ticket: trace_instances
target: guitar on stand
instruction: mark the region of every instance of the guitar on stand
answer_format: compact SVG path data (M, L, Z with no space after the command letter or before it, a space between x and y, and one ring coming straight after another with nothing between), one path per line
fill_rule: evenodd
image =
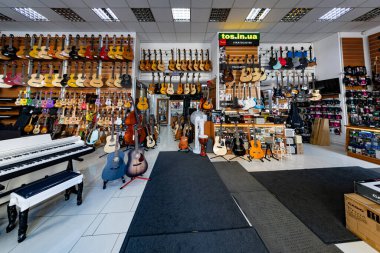
M216 156L215 156L209 159L213 159L219 157L220 157L228 161L224 156L228 153L227 152L226 140L222 135L222 119L220 125L220 127L217 136L215 136L214 144L213 147L213 151Z
M250 146L249 153L250 157L254 159L258 159L263 162L265 161L263 159L265 155L263 149L262 151L261 143L257 138L256 134L256 130L254 127L254 136L253 140L250 141Z
M244 146L244 142L243 140L240 136L237 126L237 124L239 123L235 122L235 128L234 137L232 141L233 145L232 150L235 157L232 158L227 161L230 161L234 159L239 158L244 160L250 162L250 160L245 159L244 156L246 154L246 150Z

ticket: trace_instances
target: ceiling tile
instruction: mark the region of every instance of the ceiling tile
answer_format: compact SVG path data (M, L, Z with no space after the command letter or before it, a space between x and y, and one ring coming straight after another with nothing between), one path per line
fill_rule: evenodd
M1 3L6 6L11 7L25 7L25 4L22 3L16 0L2 0Z
M175 31L173 22L157 22L158 27L160 32L163 33L174 33Z
M281 20L291 9L272 9L267 15L264 19L263 21L266 22L277 22Z
M361 5L362 4L368 0L346 0L340 4L339 5L338 7L357 7ZM380 2L378 2L379 7L380 6Z
M340 32L349 32L353 31L353 29L365 23L363 22L347 22L344 26L340 27Z
M295 23L291 23L292 25L288 30L287 28L286 33L298 33L303 30L312 23L301 23L297 22Z
M66 19L49 8L40 8L36 7L38 8L32 8L36 11L47 18L51 21L55 21L62 22L67 21Z
M344 22L329 22L328 24L318 31L323 33L334 32L338 32L340 27L341 27L347 23Z
M144 32L144 31L139 22L123 22L126 27L127 27L128 31L132 32L136 32L141 33L139 32Z
M242 25L242 23L231 23L225 22L223 26L223 30L229 30L233 31L233 30L237 31L235 30L240 30Z
M214 32L210 32L212 33L206 33L205 36L205 41L212 41L216 35L216 33Z
M303 30L301 31L304 33L313 33L317 32L329 23L326 22L314 22L308 26Z
M215 8L231 8L233 4L234 1L228 0L213 0L213 2L212 7Z
M257 30L258 28L260 32L268 32L278 23L268 23L260 22L262 23L258 23L258 27Z
M150 7L165 7L170 8L170 1L168 0L159 0L161 1L153 0L148 0Z
M279 0L277 4L273 7L276 8L292 8L296 5L298 1L290 0Z
M190 1L186 0L170 0L171 6L173 8L188 8L192 7L190 5Z
M378 26L380 26L380 22L365 22L365 23L355 28L354 29L361 32L374 28Z
M149 40L148 36L144 33L138 33L137 36L140 40L140 41L144 42L142 41L149 41Z
M316 8L314 9L313 9L300 19L298 22L313 22L315 21L326 13L331 9L329 8Z
M259 23L255 22L244 22L240 28L240 29L245 30L253 30L258 29L259 25Z
M192 0L191 3L191 8L211 8L212 2L212 0Z
M209 22L207 28L207 32L217 32L223 29L224 23L222 22Z
M85 20L88 22L92 22L101 21L101 20L91 9L87 8L78 8L74 10L74 11Z
M234 3L233 7L236 8L250 8L250 10L253 6L255 1L249 0L235 0Z
M277 23L270 31L270 33L281 33L285 31L290 28L293 24L288 22L283 22L281 23Z
M323 1L324 0L303 0L299 1L296 5L296 7L303 8L313 8L317 6L319 6L317 5Z
M95 30L100 32L104 31L108 31L109 27L108 27L106 22L100 21L102 22L89 22L89 24L93 26ZM97 36L96 34L95 36Z
M31 20L26 17L20 14L12 9L8 8L0 8L0 13L2 13L2 14L12 18L17 21L27 21L31 22L29 21ZM2 28L1 30L3 30Z
M206 8L202 9L198 9L192 8L191 11L191 21L194 22L208 22L210 17L211 9Z
M75 8L88 8L88 7L83 1L77 0L64 0L64 3L68 6L66 7Z
M148 8L149 6L149 4L147 0L126 0L128 3L129 7L134 8Z
M111 7L128 7L128 5L126 1L127 0L106 0L107 5Z
M284 33L277 37L276 42L285 42L295 36L296 35L291 33L285 32L287 33ZM284 50L285 50L284 46L283 49Z
M63 8L67 7L62 1L58 0L40 0L40 2L44 3L46 6L54 8Z
M351 21L356 18L366 13L371 10L373 9L371 8L354 8L354 9L350 11L336 20L337 21Z
M197 32L203 32L203 33L207 31L207 27L208 23L204 22L200 23L202 22L191 22L191 31L192 33Z
M32 7L30 8L39 7L46 7L45 5L38 0L17 0L22 3L23 3L25 7ZM13 7L15 6L10 6Z
M360 5L362 6L359 7L379 7L379 0L369 0L367 1Z
M130 8L126 7L127 8L119 7L117 8L112 8L112 9L115 14L119 19L119 20L124 21L138 22L136 17Z
M91 8L101 8L108 7L106 3L102 0L81 0L84 2Z
M74 25L78 30L85 31L92 31L94 28L90 23L86 22L77 22L73 23L73 27Z
M257 0L257 1L254 5L255 8L273 8L273 6L279 1L277 0Z
M174 22L175 30L178 33L190 33L191 28L190 27L190 23L188 22Z
M149 32L151 33L146 33L150 41L162 41L163 39L161 35L161 33L157 33Z
M335 7L342 3L345 0L324 0L317 6L322 7Z
M243 23L245 19L248 15L251 10L247 8L245 9L238 9L232 8L227 19L227 23L240 23L240 26L242 21Z
M154 22L140 22L140 26L141 25L145 32L146 33L157 33L159 32L157 24Z
M116 32L120 32L118 31L122 32L126 30L126 28L122 22L107 22L107 24L110 30Z
M161 33L163 40L166 41L171 42L175 42L177 40L176 37L176 33Z
M205 33L191 33L190 35L192 43L193 42L200 42L204 41Z
M177 38L177 41L182 42L189 42L191 40L190 33L178 33L176 34Z
M173 21L172 13L170 8L151 8L151 10L156 21L159 22L164 22Z
M76 27L74 23L68 22L54 22L57 26L58 28L59 29L54 32L59 31L71 31L75 29ZM89 26L93 27L92 25Z

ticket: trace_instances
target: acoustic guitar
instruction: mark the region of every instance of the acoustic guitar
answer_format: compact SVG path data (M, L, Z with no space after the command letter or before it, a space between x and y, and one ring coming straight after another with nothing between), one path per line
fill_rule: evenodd
M137 105L137 107L140 111L144 111L148 110L149 106L149 104L147 98L144 93L145 89L143 88L140 89L140 94L139 101Z
M0 74L0 88L10 88L14 86L5 83L4 79L6 78L7 74L7 64L5 61L3 64L3 74Z
M85 58L91 60L95 59L94 58L95 50L95 38L93 34L91 36L90 44L91 45L87 46L85 54Z
M315 77L314 73L311 73L312 77L312 88L313 86L312 97L309 99L312 101L318 101L322 99L322 95L321 95L319 90L315 89Z
M139 145L139 139L137 125L135 125L134 130L134 135L135 145L134 150L131 150L128 154L128 161L126 165L125 173L128 177L133 178L142 175L146 172L148 168L148 164L145 158L144 153L144 148L140 148Z
M230 63L230 57L228 54L226 57L226 67L223 73L223 78L224 82L230 82L234 81L234 77L232 69Z
M201 71L205 71L205 67L204 58L203 49L201 49L201 59L199 61L199 70Z
M207 71L211 71L212 67L211 62L209 58L209 49L207 49L206 52L206 58L207 58L204 66L204 70Z
M140 60L140 62L139 67L140 71L145 71L146 56L145 48L144 50L143 48L143 59Z
M32 74L29 81L28 80L28 85L32 87L36 87L39 88L43 87L43 83L44 77L40 72L41 72L41 62L38 62L37 74Z
M103 86L103 82L101 78L100 77L100 73L99 75L100 69L99 65L98 63L96 72L97 73L93 74L92 79L90 82L90 85L93 87L99 88Z
M29 122L28 123L24 128L25 129L23 129L26 134L30 134L33 130L34 126L33 128L32 122L35 117L36 117L36 115L32 115L30 118Z
M115 131L115 125L114 116L114 112L112 112L111 117L111 133L106 139L106 143L104 147L104 152L109 154L115 150L116 143L118 142L118 138L116 138Z
M174 59L174 52L172 48L171 51L171 59L169 61L168 69L172 71L175 71L176 69L176 63Z
M43 59L51 59L53 58L49 55L50 43L50 38L51 36L49 35L47 36L46 37L46 42L45 46L42 46L38 54L38 58Z
M174 86L172 82L172 75L170 75L169 79L169 83L167 85L166 94L171 95L175 94L174 93Z
M213 108L212 100L213 99L209 98L210 89L208 85L207 88L207 98L203 104L202 105L202 109L207 110L212 110Z
M264 158L265 155L263 149L262 151L261 142L257 139L256 134L256 128L254 128L254 136L253 140L250 141L250 146L249 153L250 157L254 158L255 159L260 159Z
M152 67L151 54L150 49L148 49L148 58L145 62L145 71L152 71Z
M152 61L151 70L153 71L157 71L157 53L155 49L154 50L154 60Z
M252 80L252 75L251 68L248 67L248 55L246 55L245 58L245 67L241 70L240 81L243 82L248 82Z
M237 128L237 124L235 124L235 128L234 137L232 141L233 145L232 149L233 153L237 156L243 156L247 153L246 152L244 145L244 142L242 138L240 137L239 132Z
M155 75L156 74L152 73L152 81L149 85L148 92L150 95L154 94L156 89L155 84Z
M78 77L76 81L76 85L79 87L85 87L84 82L85 84L86 76L85 71L86 67L86 63L84 60L82 64L82 69L81 73L80 73L77 75Z
M188 70L188 63L186 59L186 51L185 49L183 50L184 54L183 60L181 60L181 70L186 71Z
M38 43L37 45L34 45L35 40L37 36L34 33L32 41L32 49L29 53L30 57L37 59L39 58L39 53L41 50L42 40L43 36L42 34L39 36Z
M191 95L195 95L197 91L196 85L195 85L194 81L195 77L195 73L193 73L191 86L190 87L190 93Z
M162 59L162 51L160 48L159 52L160 56L160 59L157 65L157 70L161 71L161 72L165 71L165 66Z
M124 56L124 47L123 42L124 44L124 39L123 35L121 35L120 40L120 45L116 48L116 52L114 54L115 59L123 60L124 59L123 54Z
M79 63L75 62L75 69L74 73L71 73L71 70L72 66L71 65L69 69L68 67L68 72L70 72L69 76L68 85L69 87L73 87L74 88L79 86L76 85L76 81L78 78L78 64Z
M102 60L108 60L110 59L108 55L109 50L108 45L108 35L106 35L105 38L105 42L103 46L102 46L100 51L99 56Z
M49 64L49 73L44 75L44 86L47 87L55 87L53 83L52 83L54 79L53 68L54 67L53 64Z
M198 51L196 48L195 53L195 60L193 60L192 67L193 65L193 70L195 71L199 71L199 66L198 55Z
M65 50L65 46L66 36L64 35L62 35L61 40L61 45L57 47L57 49L55 53L55 57L54 58L63 60L67 60L69 57L70 56L66 54ZM34 40L33 35L32 40L32 41Z
M123 58L127 60L131 61L135 58L134 57L133 51L131 43L132 38L131 38L130 34L128 34L127 39L127 44L125 48L124 49Z
M27 59L31 56L29 56L30 49L31 51L30 44L30 36L29 34L25 34L23 45L19 46L19 50L16 52L16 56L19 58L23 59Z
M218 133L215 137L214 140L213 151L215 155L219 156L223 156L227 154L226 139L222 137L222 123L221 121L220 126Z
M161 89L160 87L160 93L164 95L166 95L166 76L164 73L164 78L163 83L160 84Z
M178 53L175 67L176 70L180 71L182 70L181 68L182 64L181 64L182 62L181 57L181 53L180 49L178 49Z
M18 56L16 56L17 50L14 46L13 44L14 36L13 34L10 34L9 39L9 44L4 46L1 52L2 55L9 58L10 59L14 59Z
M181 81L184 74L182 73L180 73L180 76L177 90L177 94L179 95L183 94L184 90L183 89L183 85Z
M108 55L109 59L118 59L115 57L115 53L117 52L116 40L117 41L116 35L114 35L112 40L113 40L111 47L110 45L109 48Z
M193 66L192 54L192 50L190 48L189 53L189 58L190 58L187 62L187 69L190 71L194 71Z
M63 68L63 64L60 64L59 70L58 74L54 74L54 79L53 77L52 85L55 87L62 87L61 82L63 78L62 74Z
M117 79L116 78L113 84L114 86L120 88L122 87L121 83L123 79L123 65L121 62L119 68L120 69L119 76Z
M111 70L112 69L111 75L108 77L105 83L106 86L111 87L116 87L114 86L115 80L115 72L116 64L114 61L112 64Z
M81 41L82 43L80 47L79 48L78 53L77 51L78 56L82 58L86 58L85 53L86 53L87 45L88 35L87 37L86 33ZM78 39L80 39L79 37Z
M10 57L8 57L2 54L2 52L5 46L6 40L6 35L4 34L3 33L0 41L1 42L0 47L0 60L10 60Z

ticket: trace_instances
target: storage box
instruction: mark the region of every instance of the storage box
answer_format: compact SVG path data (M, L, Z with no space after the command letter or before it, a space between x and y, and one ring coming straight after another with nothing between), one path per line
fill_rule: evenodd
M296 135L295 138L295 143L298 144L302 144L302 136L300 135Z
M372 179L357 181L355 181L354 186L355 193L356 193L362 196L379 204L380 204L380 178L376 178L378 179Z
M357 194L352 193L350 194L345 194L345 208L346 224L346 228L380 252L380 205Z
M298 143L297 142L296 147L297 154L304 154L304 147L302 143Z
M294 144L294 139L292 138L286 138L286 144L289 145Z
M285 128L285 137L294 137L295 135L295 129L287 128Z

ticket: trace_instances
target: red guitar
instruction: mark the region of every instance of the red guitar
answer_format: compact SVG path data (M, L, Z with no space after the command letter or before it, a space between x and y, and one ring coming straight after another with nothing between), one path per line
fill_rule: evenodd
M282 57L283 51L281 46L280 48L280 57L278 59L281 65L284 66L285 66L287 61L285 60L287 59Z
M102 60L110 60L109 56L108 55L109 50L108 45L108 35L106 35L105 39L105 43L102 47L100 51L99 56Z
M22 85L22 78L21 73L16 73L17 65L14 61L12 65L12 71L6 74L8 75L4 78L4 82L7 84L12 85Z
M95 50L94 45L94 41L95 39L93 33L91 36L91 42L89 46L87 46L85 54L85 58L88 59L93 60L94 58L94 52Z

